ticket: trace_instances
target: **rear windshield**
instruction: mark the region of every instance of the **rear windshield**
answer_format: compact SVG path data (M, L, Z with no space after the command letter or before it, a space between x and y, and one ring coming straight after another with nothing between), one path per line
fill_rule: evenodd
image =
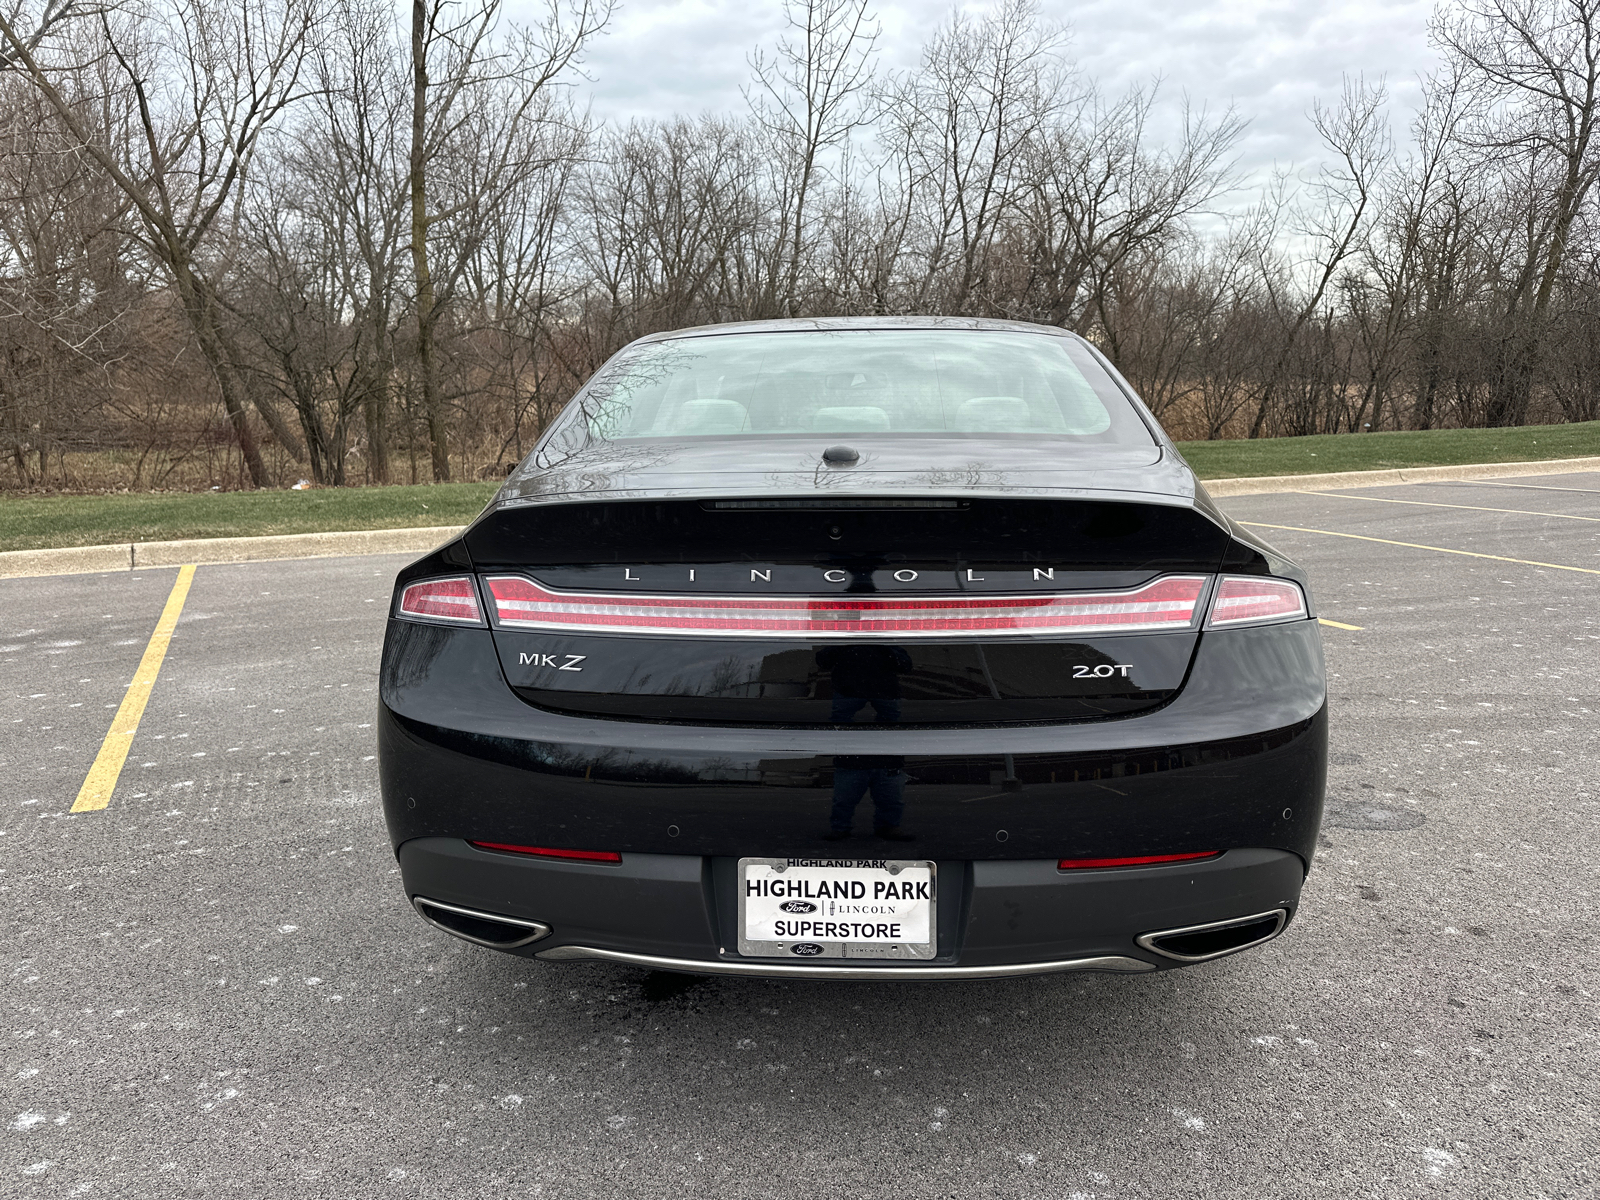
M589 437L605 440L827 434L953 434L1055 436L1093 442L1152 445L1155 441L1126 398L1084 345L1070 338L1003 331L859 329L695 336L647 344L618 357L586 390L580 411L567 421L587 423Z

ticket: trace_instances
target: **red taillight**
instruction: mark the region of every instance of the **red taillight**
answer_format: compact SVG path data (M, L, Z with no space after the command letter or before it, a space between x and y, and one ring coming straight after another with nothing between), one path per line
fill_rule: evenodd
M858 596L789 598L591 594L552 591L522 576L498 576L485 580L494 599L497 624L511 628L643 634L742 634L786 638L846 635L870 637L932 637L980 633L995 637L1189 628L1206 579L1192 576L1164 577L1131 591L1022 596L910 598L863 598Z
M494 843L471 840L470 844L480 849L551 858L606 863L620 863L622 859L620 853L597 851L575 850Z
M1227 626L1307 617L1307 611L1304 596L1299 586L1291 581L1260 577L1224 577L1220 580L1208 620L1211 626Z
M1148 865L1213 858L1218 857L1221 852L1197 852L1169 855L1076 859L1061 859L1058 863L1058 870L1110 868Z
M468 576L424 581L408 585L403 589L398 609L399 615L421 619L460 623L483 624L482 616L473 581Z

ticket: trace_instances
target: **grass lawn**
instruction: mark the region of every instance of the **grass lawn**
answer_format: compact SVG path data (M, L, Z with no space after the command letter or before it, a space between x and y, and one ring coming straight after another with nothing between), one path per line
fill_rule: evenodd
M466 482L436 485L232 492L38 496L0 495L0 551L131 542L352 530L459 525L472 520L495 491L498 484Z
M1391 469L1405 467L1527 461L1600 455L1600 421L1574 424L1504 428L1322 435L1304 437L1179 443L1181 451L1201 479L1212 479Z
M292 491L30 496L0 495L0 551L144 541L465 524L480 511L498 485L494 482ZM1183 453L1200 477L1209 479L1600 456L1600 422L1487 430L1455 430L1181 443Z

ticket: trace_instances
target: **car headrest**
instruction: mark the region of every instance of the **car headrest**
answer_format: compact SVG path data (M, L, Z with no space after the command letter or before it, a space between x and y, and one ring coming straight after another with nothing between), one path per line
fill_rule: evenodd
M967 432L1025 432L1034 426L1031 410L1026 400L1019 397L998 395L973 397L962 403L957 411L955 429Z
M814 431L890 431L891 425L888 414L884 409L874 406L831 406L818 409L812 419L811 426Z
M672 419L670 432L678 434L700 435L731 434L745 431L749 424L748 413L744 405L734 401L722 399L696 399L683 402Z

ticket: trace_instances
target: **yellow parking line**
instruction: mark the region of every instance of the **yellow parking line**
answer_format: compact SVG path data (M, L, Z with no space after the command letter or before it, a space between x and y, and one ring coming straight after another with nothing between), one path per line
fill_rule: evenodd
M1324 618L1318 618L1319 624L1347 631L1363 631L1364 627L1356 626L1339 622Z
M1516 515L1533 515L1600 523L1600 517L1593 517L1569 514L1560 514L1527 510L1511 510L1500 508L1448 504L1346 494L1311 491L1302 491L1298 494L1353 500L1365 500L1385 503L1491 512Z
M182 567L132 681L107 734L70 811L75 813L104 810L109 803L164 659L177 621L183 608L196 568L191 564Z
M1600 575L1600 569L1594 569L1493 555L1378 538L1341 532L1255 522L1239 522L1247 526L1317 534L1365 541L1407 548L1418 549L1531 566Z

